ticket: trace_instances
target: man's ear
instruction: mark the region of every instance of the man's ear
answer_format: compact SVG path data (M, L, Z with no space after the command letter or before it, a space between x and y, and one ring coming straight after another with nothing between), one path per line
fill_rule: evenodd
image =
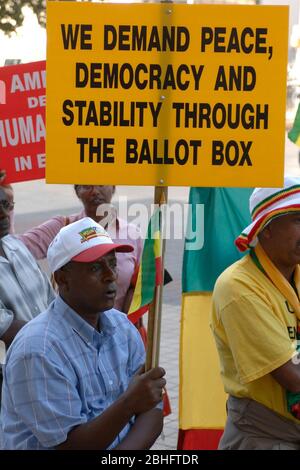
M77 197L80 199L81 199L79 194L80 186L82 185L74 185L74 189Z
M54 273L54 278L60 290L62 289L63 290L68 289L69 284L68 279L68 270L60 269Z

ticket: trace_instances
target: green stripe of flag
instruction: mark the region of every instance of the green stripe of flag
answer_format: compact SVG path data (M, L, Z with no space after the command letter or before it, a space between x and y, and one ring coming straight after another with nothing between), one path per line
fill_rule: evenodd
M234 245L234 240L250 222L249 205L249 197L252 191L250 188L191 188L189 201L190 207L188 219L188 227L184 254L182 278L183 286L183 292L212 291L215 281L222 271L234 261L243 256ZM192 233L199 232L204 229L204 243L202 248L197 250L186 249L189 245L191 248ZM204 220L196 220L200 213L196 209L196 204L202 204L204 208Z

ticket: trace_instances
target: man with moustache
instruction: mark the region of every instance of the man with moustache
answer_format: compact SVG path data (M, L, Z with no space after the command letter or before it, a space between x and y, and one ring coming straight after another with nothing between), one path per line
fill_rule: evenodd
M0 401L1 403L2 380L2 365L5 361L6 350L11 343L17 333L26 323L37 315L46 308L55 297L53 290L45 274L42 273L35 259L23 243L15 237L10 234L10 224L11 220L10 215L14 206L12 194L0 186Z
M47 256L48 262L59 288L59 295L48 309L24 327L15 339L8 353L4 374L2 409L3 449L47 449L69 450L132 449L149 449L162 431L162 412L161 408L162 390L166 383L164 377L165 371L158 366L144 373L143 366L145 357L143 343L137 330L123 313L113 309L117 279L116 252L131 252L132 246L113 242L104 228L90 218L86 217L61 229L49 247Z
M24 244L14 236L9 234L10 230L10 213L13 209L14 205L10 195L0 186L0 338L5 344L8 347L19 330L24 324L33 318L46 308L55 297L55 295L46 275L42 273L36 261Z

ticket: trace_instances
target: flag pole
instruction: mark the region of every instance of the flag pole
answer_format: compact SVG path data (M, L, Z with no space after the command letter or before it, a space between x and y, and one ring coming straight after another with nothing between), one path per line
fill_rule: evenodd
M162 283L155 287L154 297L153 301L150 305L148 316L147 337L147 343L146 362L145 369L146 371L153 367L158 366L159 361L160 343L161 324L162 302L164 271L165 240L164 232L162 233L161 240L161 275ZM155 207L159 206L160 207L167 203L168 197L168 187L156 186L154 193L154 199ZM164 231L165 224L163 219L161 225L161 226ZM163 218L164 212L163 210L161 214Z
M164 270L165 240L164 233L161 233L161 277L162 281L161 284L155 287L154 298L150 306L148 315L147 338L147 346L145 370L147 370L158 365L159 361L161 325L162 301L163 290ZM168 186L155 186L154 197L154 202L156 208L157 206L161 207L168 203ZM161 212L161 225L163 232L167 221L163 220L164 214L164 211ZM159 3L166 4L172 4L174 0L160 0ZM167 12L167 17L171 22L171 10ZM160 185L164 182L161 178Z

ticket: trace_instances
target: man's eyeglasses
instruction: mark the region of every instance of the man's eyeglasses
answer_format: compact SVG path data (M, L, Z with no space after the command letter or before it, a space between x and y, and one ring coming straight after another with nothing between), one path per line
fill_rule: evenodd
M10 202L6 200L0 200L0 209L1 209L5 211L9 211L13 210L15 202L14 204L14 202Z

